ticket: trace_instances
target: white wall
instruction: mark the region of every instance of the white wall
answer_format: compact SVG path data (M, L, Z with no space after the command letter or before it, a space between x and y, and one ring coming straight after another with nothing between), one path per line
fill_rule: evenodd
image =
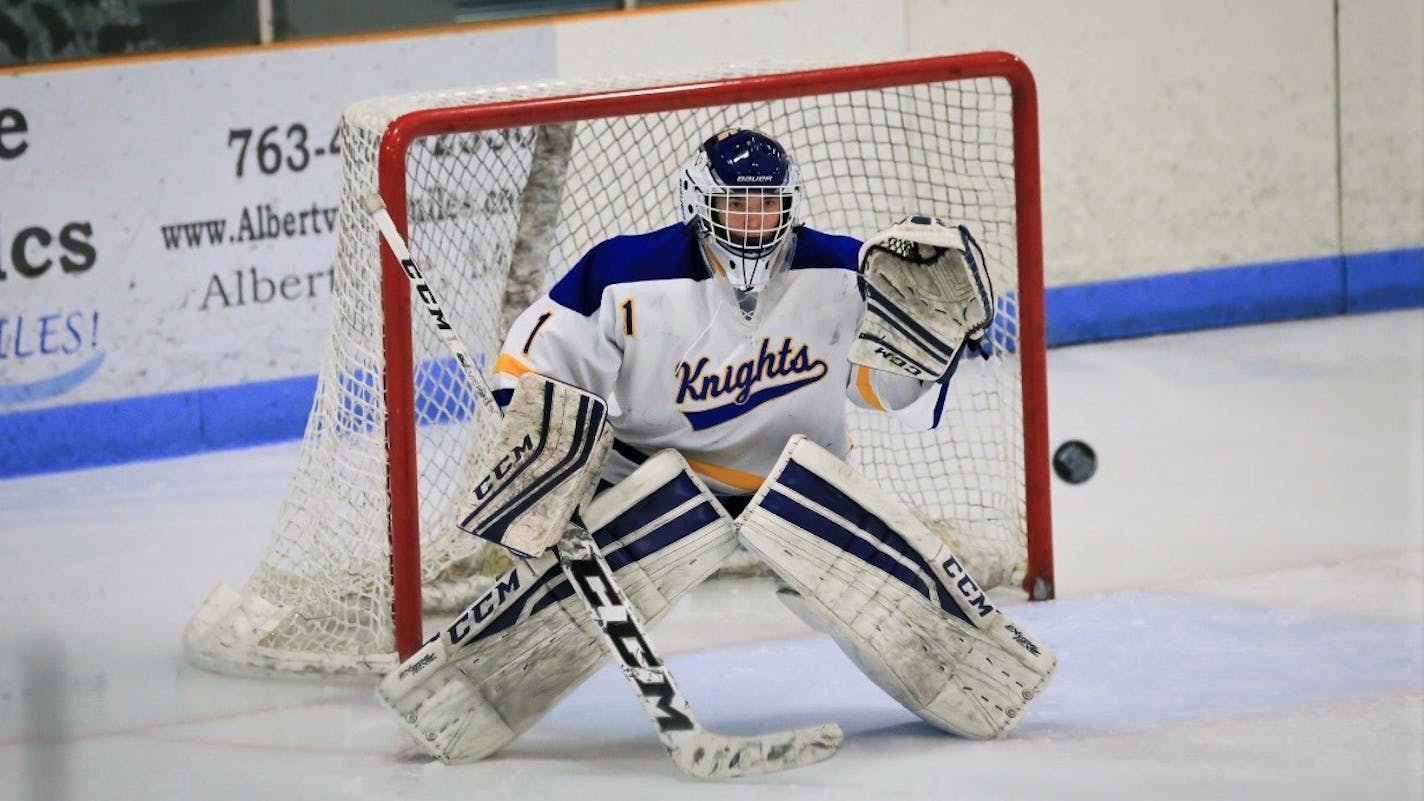
M1341 180L1343 203L1343 248L1348 253L1419 245L1424 238L1424 3L1419 0L1348 0L1342 4L1340 19Z
M651 72L712 70L729 63L841 62L848 63L893 59L907 53L908 37L905 3L898 0L793 0L786 2L705 3L634 14L606 15L585 21L573 20L555 24L560 76L569 78Z
M950 0L911 0L912 16L925 20L912 44L924 50L947 38L952 48L976 41L1020 53L1036 74L1041 102L1046 265L1051 285L1336 252L1334 170L1332 30L1329 0L1154 0L1076 0L1066 5L1024 0L987 4Z

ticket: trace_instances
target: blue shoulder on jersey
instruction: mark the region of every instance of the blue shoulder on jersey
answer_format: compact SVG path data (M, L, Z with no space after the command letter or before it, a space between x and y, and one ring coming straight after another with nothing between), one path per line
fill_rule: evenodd
M697 251L695 235L685 223L678 223L648 233L613 237L594 246L551 288L549 295L554 302L587 316L594 314L600 306L603 290L613 284L672 279L704 280L709 277Z
M795 250L789 269L833 269L838 268L857 271L857 256L862 243L853 237L830 234L804 227L798 230Z
M685 223L677 223L648 233L613 237L594 246L551 288L549 295L554 302L587 316L594 314L600 306L603 290L613 284L672 279L705 280L709 275L701 259L694 230ZM852 237L827 234L807 227L797 231L796 246L790 269L857 269L857 256L861 243Z

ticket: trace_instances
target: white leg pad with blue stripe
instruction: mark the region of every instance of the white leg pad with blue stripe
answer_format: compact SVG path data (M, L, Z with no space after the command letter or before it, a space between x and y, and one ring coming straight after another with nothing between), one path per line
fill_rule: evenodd
M426 753L449 762L471 761L496 752L538 721L556 703L591 675L609 658L602 636L560 568L554 552L517 564L514 570L498 578L495 586L380 683L377 694ZM649 626L660 620L679 598L710 575L736 548L735 526L725 511L675 451L663 451L649 459L624 481L593 499L583 517L626 595Z
M773 472L738 520L741 542L763 560L794 592L786 599L796 612L833 637L860 669L902 705L936 727L971 739L997 738L1010 730L1052 677L1057 662L1052 652L997 610L944 543L902 503L829 452L801 436L789 443Z

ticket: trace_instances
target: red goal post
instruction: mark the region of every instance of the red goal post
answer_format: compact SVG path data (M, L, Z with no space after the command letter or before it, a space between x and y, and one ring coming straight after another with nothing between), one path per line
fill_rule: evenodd
M863 237L906 213L929 213L968 224L987 252L999 298L994 358L956 374L942 431L909 434L910 426L850 414L862 470L971 542L990 542L986 557L1037 601L1053 597L1037 111L1034 80L1024 63L1008 53L988 52L860 65L658 81L627 81L603 87L552 85L380 98L352 106L344 119L342 213L332 330L298 470L264 561L242 592L215 593L191 624L184 641L190 658L202 665L235 672L381 673L418 648L425 636L423 608L459 608L487 588L504 555L488 553L453 528L455 508L469 489L468 469L495 423L477 408L412 309L410 283L361 210L359 194L377 189L463 337L490 364L509 320L585 249L607 236L652 229L673 221L672 174L697 143L725 124L761 128L783 142L802 170L814 227Z

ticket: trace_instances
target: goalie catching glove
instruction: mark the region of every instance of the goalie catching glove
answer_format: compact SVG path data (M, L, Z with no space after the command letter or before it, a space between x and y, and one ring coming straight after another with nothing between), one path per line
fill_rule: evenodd
M930 216L911 216L870 237L861 247L858 258L861 290L867 306L848 358L853 363L926 381L938 380L951 373L966 346L977 349L994 318L995 300L989 276L983 268L983 254L965 226L952 227Z

